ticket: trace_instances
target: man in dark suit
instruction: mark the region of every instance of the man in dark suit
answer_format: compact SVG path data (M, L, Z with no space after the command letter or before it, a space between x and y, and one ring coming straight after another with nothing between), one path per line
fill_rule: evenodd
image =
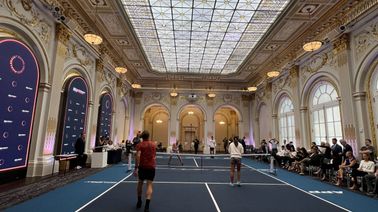
M346 140L342 139L340 139L340 142L343 147L342 155L345 160L346 156L346 152L351 151L353 155L353 150L351 146L348 144L347 144Z
M88 155L84 154L85 148L85 133L81 133L80 137L76 140L75 147L75 154L77 154L77 164L76 169L80 169L85 166L87 158L87 156Z
M332 139L332 143L333 145L331 146L333 163L334 170L338 170L339 166L342 162L342 147L338 144L337 143L337 139L335 138Z

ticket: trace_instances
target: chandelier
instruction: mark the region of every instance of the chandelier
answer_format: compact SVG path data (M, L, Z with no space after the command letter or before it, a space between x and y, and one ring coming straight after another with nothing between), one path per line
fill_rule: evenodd
M103 38L99 35L95 33L87 33L83 36L85 40L85 41L93 45L98 45L102 43L103 42ZM97 15L97 9L99 2L99 0L96 0L95 3L96 3L95 8L95 12L94 16L95 14L94 26L97 27L96 25Z
M127 72L127 69L124 67L116 67L115 70L117 73L123 74Z
M267 75L269 78L273 78L279 76L280 72L276 71L271 71L267 73Z
M131 83L131 87L135 89L137 89L141 88L141 85L137 83L133 83L132 85Z
M318 41L313 41L306 43L303 45L303 49L308 52L316 51L317 50L320 48L321 48L322 44L322 42Z

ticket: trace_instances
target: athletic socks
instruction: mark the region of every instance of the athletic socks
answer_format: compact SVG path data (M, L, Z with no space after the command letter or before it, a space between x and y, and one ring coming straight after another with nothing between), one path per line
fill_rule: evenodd
M144 207L144 212L149 212L149 209L150 199L146 199L145 208Z
M138 196L138 200L137 203L136 208L141 208L142 205L142 201L141 196Z

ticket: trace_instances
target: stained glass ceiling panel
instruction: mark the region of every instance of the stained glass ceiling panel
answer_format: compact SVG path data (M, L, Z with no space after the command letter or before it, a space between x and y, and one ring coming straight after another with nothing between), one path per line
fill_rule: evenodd
M239 67L291 0L121 0L125 11L129 18L152 68L159 72L215 74L226 74L235 73Z

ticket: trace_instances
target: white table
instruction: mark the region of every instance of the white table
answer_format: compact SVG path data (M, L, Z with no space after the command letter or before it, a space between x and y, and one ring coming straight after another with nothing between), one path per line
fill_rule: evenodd
M108 152L93 152L91 156L91 168L102 168L107 166L107 164Z

